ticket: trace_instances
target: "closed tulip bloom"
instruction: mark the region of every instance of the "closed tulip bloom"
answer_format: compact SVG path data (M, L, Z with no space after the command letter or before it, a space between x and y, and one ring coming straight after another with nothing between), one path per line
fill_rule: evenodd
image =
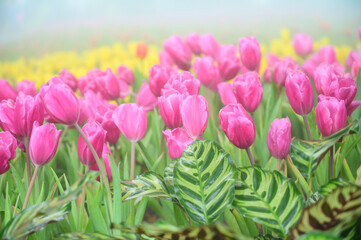
M110 182L112 182L112 175L110 162L109 155L113 160L114 158L110 150L107 146L107 144L104 144L103 146L102 157L107 175L109 183ZM99 168L97 164L95 164L89 167L90 172L91 171L99 171ZM98 177L97 180L100 181L100 177Z
M110 104L98 93L99 94L92 92L94 91L88 91L84 96L85 103L88 116L90 119L97 120L97 116L103 116L110 106Z
M144 59L146 57L147 53L147 47L146 43L142 42L140 42L137 44L136 53L137 57L141 59Z
M249 112L253 113L258 107L261 102L263 95L263 90L258 73L254 72L248 72L243 74L236 77L233 83L233 84L235 95L239 103L241 103L244 108Z
M318 66L323 63L325 63L332 64L337 63L336 52L332 46L325 46L323 47L322 47L308 59L303 63L302 70L312 79L314 79L313 73Z
M357 78L360 70L359 70L361 67L361 60L359 61L354 61L351 68L352 76L355 78Z
M339 101L337 98L331 97L323 97L320 95L318 104L315 109L316 111L316 119L317 125L319 129L323 136L328 136L336 132L345 126L347 122L347 112L346 107L343 100Z
M68 125L74 125L78 121L80 109L79 103L78 99L72 90L66 85L62 83L54 82L51 81L47 84L42 86L39 93L42 98L45 108L47 112L56 122Z
M158 101L157 97L154 95L150 89L149 85L144 81L137 95L136 100L137 105L141 106L145 109L143 110L149 111L153 110L157 105Z
M13 87L9 84L7 80L1 79L0 80L0 101L10 99L15 100L17 96L17 93Z
M120 105L114 110L113 115L113 120L120 130L129 141L133 142L137 142L141 140L145 135L147 128L147 115L145 110L141 107L134 103L126 103Z
M168 67L163 66L159 65L155 65L151 67L149 71L149 86L154 95L158 97L161 95L161 91L166 83L167 83L169 78L170 78L171 73Z
M206 129L208 120L208 104L204 97L202 96L191 95L186 98L183 102L181 106L181 113L183 125L188 134L191 138L195 139L199 137L203 134Z
M159 113L163 120L166 126L171 129L177 128L182 126L182 119L180 111L180 107L183 101L183 95L173 89L166 89L168 90L164 90L162 95L158 99L158 103Z
M168 152L171 159L178 158L181 156L184 149L191 144L192 144L193 140L187 133L184 129L180 128L176 128L176 129L163 131L163 134L166 140L167 144Z
M361 61L361 47L359 47L358 50L355 51L353 50L350 51L346 59L346 62L347 66L351 68L354 62L357 61Z
M18 93L22 92L23 94L32 96L34 97L37 93L36 86L35 88L35 83L31 81L25 80L20 81L22 82L17 83L16 88Z
M165 51L161 51L159 54L159 61L160 65L171 68L174 64L172 57Z
M122 81L126 82L129 85L133 85L134 83L134 75L132 71L132 70L127 67L122 65L123 66L119 66L117 69L118 78Z
M290 151L290 147L292 139L291 132L291 123L288 117L284 118L278 119L276 119L273 121L267 135L267 144L270 154L275 158L280 160L286 158Z
M114 145L118 142L119 136L120 138L121 133L119 129L115 123L112 117L114 110L110 108L108 108L108 109L105 113L101 118L101 124L102 128L106 131L106 142L108 142L113 145Z
M194 72L195 72L197 77L201 82L203 85L209 88L214 91L218 90L217 89L217 85L222 82L218 67L214 64L214 61L212 57L207 56L205 57L197 57L194 63L193 68Z
M119 81L113 73L110 68L107 68L105 72L100 72L96 77L96 81L98 88L104 99L109 100L115 100L119 98L120 98L120 86Z
M39 126L39 122L34 122L33 129L30 139L29 144L29 150L30 158L33 164L37 166L42 166L48 163L54 156L57 150L59 139L61 134L61 130L57 130L54 124L47 123L43 125Z
M256 38L254 37L244 37L239 40L239 51L241 59L242 64L250 71L258 71L259 69L261 59L261 55L260 46Z
M204 36L203 34L199 40L199 45L200 43L202 53L203 53L207 56L209 56L213 58L214 59L216 59L218 52L218 50L219 46L217 41L212 34L205 34Z
M326 63L323 63L317 67L313 74L314 78L313 78L315 86L316 91L318 94L329 95L334 94L331 92L333 92L337 91L338 87L338 77L340 76L336 69L335 70L334 66Z
M218 55L217 58L218 65L221 77L222 77L223 81L227 81L232 79L239 73L241 65L240 66L240 61L237 55L237 50L236 46L230 45L221 45L219 49Z
M11 160L15 157L16 153L17 141L11 133L7 132L0 132L0 174L2 174L8 171L10 167L9 162Z
M263 74L263 78L265 82L270 83L272 82L272 69L269 67L267 67L264 72Z
M235 104L237 103L237 100L233 90L233 84L231 83L225 82L221 82L223 83L218 84L218 90L221 100L224 105Z
M11 99L7 100L2 100L0 104L0 125L2 130L7 131L9 132L15 136L17 136L17 130L15 124L15 120L14 116L15 112L15 102Z
M77 90L78 86L78 82L75 76L68 71L67 69L63 69L59 74L59 78L75 92Z
M277 64L276 65L275 69L274 69L272 78L275 83L282 86L285 86L285 83L288 73L291 72L298 70L299 68L298 64L292 58L288 57L286 57L286 58L282 60Z
M255 130L255 126L251 118L247 112L241 104L231 104L224 107L220 110L219 115L220 124L227 137L232 144L241 149L246 149L250 147L253 143L255 139L256 134Z
M97 155L100 159L103 149L103 146L105 142L106 134L107 133L98 122L91 120L89 120L82 128L83 131L87 138L94 148ZM81 163L88 166L91 166L97 163L94 157L86 143L82 137L83 136L79 136L78 141L77 150L78 148L78 156Z
M199 94L200 86L200 81L194 77L194 75L189 72L185 71L181 72L172 76L171 76L167 83L166 85L165 83L164 89L168 89L172 88L176 90L184 95L197 95Z
M198 55L202 52L201 49L200 41L200 37L198 33L192 33L185 37L185 41L187 45L191 50L194 54Z
M183 41L181 37L177 36L173 36L169 38L162 44L166 52L167 51L172 58L176 65L181 69L187 71L189 70L191 66L192 54L191 50L189 48Z
M288 74L285 85L285 90L290 104L293 110L298 114L304 116L308 114L313 108L314 98L312 86L310 81L306 75L301 71L295 71L295 72Z
M306 56L312 52L313 48L313 42L312 38L308 35L303 33L298 33L294 35L293 42L293 46L295 51L298 55L303 57Z

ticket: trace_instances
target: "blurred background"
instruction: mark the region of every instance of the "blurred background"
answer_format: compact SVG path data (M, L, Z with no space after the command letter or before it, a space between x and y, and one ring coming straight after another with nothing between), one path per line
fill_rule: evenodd
M79 51L98 46L109 45L115 42L142 41L149 43L161 44L164 39L174 34L184 36L190 32L213 33L219 42L236 43L241 36L252 35L257 37L261 43L268 42L272 39L279 36L282 29L289 29L292 34L299 31L308 33L316 39L327 37L332 44L346 44L354 46L359 42L357 27L361 25L361 0L342 1L338 0L306 0L302 1L288 0L256 0L252 1L242 0L211 0L203 1L187 0L177 1L155 0L139 0L135 1L119 0L64 0L60 1L38 0L0 0L0 60L13 60L21 56L29 56L38 57L53 51Z

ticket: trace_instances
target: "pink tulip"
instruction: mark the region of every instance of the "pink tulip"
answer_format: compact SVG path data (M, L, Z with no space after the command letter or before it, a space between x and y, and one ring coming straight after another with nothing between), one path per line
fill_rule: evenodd
M127 83L129 85L133 85L134 83L134 78L135 78L133 73L132 70L127 67L122 65L123 66L119 66L117 69L118 78L122 81Z
M315 85L316 92L319 94L329 95L333 92L338 90L338 80L339 74L334 67L335 66L325 63L323 63L317 67L313 74L314 78L313 78Z
M209 88L214 91L218 90L217 89L217 86L222 80L220 76L219 70L217 66L214 65L214 61L212 57L207 56L202 58L198 57L196 59L193 68L196 75L203 85Z
M237 100L233 90L233 84L231 83L225 82L221 82L223 83L218 84L218 90L221 100L223 104L223 105L236 104L237 102Z
M99 72L97 76L95 77L98 89L102 95L104 99L109 100L115 100L119 98L120 96L120 88L119 81L113 73L110 68L107 68L105 72Z
M272 82L272 69L269 67L267 67L264 72L263 74L263 78L265 82L270 83Z
M78 98L80 110L79 114L79 118L77 122L79 126L81 126L88 120L89 116L87 103L84 99Z
M178 158L182 155L183 150L193 142L193 139L187 134L186 130L185 130L181 128L176 128L176 129L163 131L163 134L166 140L167 144L168 152L171 159Z
M98 69L93 69L88 72L86 76L84 76L80 77L78 83L78 87L83 96L85 93L91 90L91 91L96 92L98 91L98 89L95 76L100 72L102 72Z
M214 59L216 59L218 52L218 50L219 46L217 41L212 34L205 34L200 37L199 42L201 49L202 53L203 53L207 56L209 56L213 58Z
M63 69L59 74L59 78L75 92L77 90L78 86L78 82L75 76L68 71L67 69Z
M39 126L39 122L34 122L33 129L30 139L29 144L29 150L30 158L33 164L37 166L42 166L48 163L54 156L57 150L59 139L61 134L61 130L57 130L54 124L47 123L43 125Z
M298 70L299 68L298 64L292 59L293 58L287 57L278 63L277 63L275 68L273 72L273 76L272 77L274 82L279 85L284 86L288 73L291 72Z
M240 61L237 55L237 48L233 45L220 45L219 50L217 58L218 65L220 74L224 82L232 79L239 73L240 69Z
M360 40L361 40L361 25L358 29L358 32Z
M161 51L159 54L159 59L160 65L171 68L174 64L172 57L165 51Z
M253 113L258 107L261 102L263 95L263 90L258 73L254 72L247 72L247 73L240 75L237 76L234 81L233 84L235 95L239 103L241 103L244 108L249 112Z
M11 99L7 100L2 100L0 104L0 125L2 129L2 130L7 131L9 132L15 136L17 136L17 129L15 125L15 117L14 119L15 111L15 102Z
M353 63L356 61L361 61L361 47L359 47L357 51L351 50L346 59L346 63L348 67L352 68Z
M291 123L288 117L284 118L278 119L276 119L273 121L267 135L267 144L270 154L275 158L280 160L286 158L290 151L290 147L292 139L291 132Z
M7 80L1 79L0 80L0 101L2 100L6 100L10 99L15 100L17 95L17 93L14 89L8 82Z
M321 64L325 62L329 64L337 63L336 53L333 47L331 46L326 46L322 47L308 59L305 61L303 67L302 65L302 70L312 79L314 79L313 73L316 68Z
M183 41L181 37L177 36L173 36L169 38L162 44L166 52L167 51L172 58L176 65L181 69L187 71L189 70L191 66L192 54L191 50L189 48Z
M293 42L293 46L295 51L298 55L303 57L306 56L312 52L313 48L313 42L312 38L308 35L303 33L297 33L294 35Z
M47 112L56 122L68 125L74 125L78 121L80 109L78 99L74 93L67 85L63 83L58 83L59 79L55 77L51 79L48 83L42 86L39 93L42 98L45 108Z
M222 126L222 130L224 131L230 142L240 149L246 149L250 147L253 143L255 139L256 134L255 130L255 126L251 118L241 104L231 104L224 107L220 110L219 115L220 125Z
M129 141L133 142L137 142L141 140L145 135L147 128L147 115L145 110L141 107L134 103L126 103L120 105L114 110L113 115L113 119L116 125Z
M181 111L180 109L183 124L184 128L187 132L190 137L194 139L199 137L203 134L206 129L208 120L208 104L204 97L202 96L191 95L186 98L183 102L181 106Z
M183 99L183 95L173 89L167 89L169 90L164 90L162 95L158 99L158 103L159 113L163 120L166 126L171 129L177 128L182 126L182 119L180 111L180 107L182 103Z
M306 75L301 71L294 71L296 72L289 73L286 80L285 87L286 94L288 98L290 104L293 110L298 114L304 116L308 114L313 108L314 98L312 86L310 81Z
M143 81L143 84L140 89L137 95L136 100L137 105L141 106L145 109L143 110L149 111L153 110L157 105L158 100L156 96L154 95L150 89L149 85L145 82L147 81Z
M271 53L269 53L266 55L268 66L269 67L273 69L281 60L278 56Z
M261 55L260 46L256 38L254 37L244 37L239 40L239 51L241 58L242 64L250 71L258 71L259 69L261 59Z
M168 67L163 66L159 65L155 65L151 67L149 73L149 86L154 95L158 97L161 95L161 91L166 83L167 83L169 78L170 78L171 72Z
M10 167L9 165L9 161L15 157L16 152L17 142L16 140L11 133L7 132L0 132L0 174L2 174L8 171Z
M20 81L22 82L17 83L16 88L18 93L22 92L23 94L32 96L33 98L37 93L37 91L35 87L35 83L31 81L25 80Z
M194 54L199 55L201 52L200 37L198 33L192 33L185 37L185 41L188 46Z
M110 150L107 146L107 144L104 144L103 146L102 157L104 164L108 179L109 182L112 182L112 175L110 162L109 155L113 160L114 158ZM95 164L89 167L90 172L91 171L99 171L99 168L97 164ZM100 181L100 177L98 177L97 180Z
M98 122L91 120L89 120L82 128L82 130L94 148L99 158L100 158L103 150L104 142L105 144L106 133L107 133ZM88 166L92 166L92 165L96 164L96 161L88 146L87 145L82 136L79 136L78 141L77 150L78 148L78 156L81 163Z
M180 73L172 75L169 79L167 83L166 85L165 83L164 89L169 89L171 88L176 90L184 95L197 95L199 94L200 86L200 81L194 77L194 75L189 72L185 71L180 72Z
M357 78L359 73L359 69L361 68L361 60L359 61L354 61L351 68L352 76L355 78Z
M106 142L108 142L113 145L115 145L118 141L119 138L121 134L119 129L115 123L112 117L114 110L110 108L108 108L108 110L104 113L106 114L97 114L97 119L99 123L101 123L102 128L106 131Z
M346 107L343 100L340 101L333 97L323 97L320 95L318 104L315 109L316 111L316 119L317 125L319 129L323 136L328 136L334 133L342 128L346 126L347 120L347 112Z
M103 116L105 113L111 106L100 94L97 94L92 91L89 91L85 93L84 98L87 112L90 119L97 120L97 117L98 115ZM112 107L115 108L115 107L116 106Z

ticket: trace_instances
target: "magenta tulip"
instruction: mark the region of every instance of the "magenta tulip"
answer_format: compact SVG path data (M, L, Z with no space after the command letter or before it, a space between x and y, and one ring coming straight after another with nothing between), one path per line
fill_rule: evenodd
M171 129L177 128L182 126L182 119L180 111L180 107L183 101L183 95L177 91L173 89L166 89L168 90L163 90L163 94L158 99L158 103L159 113L163 120L166 126Z
M198 55L202 52L200 42L200 37L198 33L192 33L185 37L185 41L187 45L191 50L194 54Z
M153 110L157 105L158 101L157 97L154 95L150 89L149 85L144 81L137 95L136 100L137 105L141 106L145 109L143 110L149 111Z
M357 78L360 71L359 69L361 68L361 60L357 61L354 61L351 68L352 76L355 78Z
M169 78L170 78L171 72L168 67L163 66L159 65L155 65L151 67L149 71L149 86L154 95L158 97L161 95L161 91L166 83L167 83Z
M326 46L322 47L308 59L303 63L302 70L312 79L314 79L313 73L318 66L323 63L325 63L332 64L337 63L336 53L333 47L331 46Z
M17 83L16 88L18 93L22 92L23 94L32 96L33 98L37 93L37 91L35 87L35 83L31 81L25 80L20 81L22 82Z
M194 75L189 72L185 71L180 72L180 73L172 75L169 79L167 83L166 85L165 83L164 89L169 89L171 88L176 90L184 95L197 95L199 94L200 86L200 81L194 77Z
M313 42L312 38L308 35L303 33L297 33L294 35L293 42L293 46L295 51L299 56L304 57L308 55L312 52L313 48Z
M63 69L59 74L59 78L75 92L77 90L78 86L78 82L75 76L68 71L67 69Z
M57 130L54 124L47 123L43 125L39 126L39 122L34 122L33 129L30 139L29 144L29 150L30 158L33 164L37 166L42 166L48 163L54 156L57 150L59 139L61 134L61 130Z
M274 69L272 78L275 83L282 86L285 86L285 83L288 73L298 70L299 68L298 64L291 58L290 57L286 57L286 58L277 63L275 69Z
M115 75L113 73L110 68L107 68L105 72L99 72L99 73L96 77L96 81L98 88L104 99L109 100L115 100L119 98L120 98L120 86L119 81Z
M159 62L161 66L165 66L166 67L171 68L174 64L172 57L165 51L161 51L159 54Z
M118 78L122 81L127 83L129 85L133 85L134 83L134 78L135 78L133 73L131 69L125 66L119 66L117 69Z
M335 66L325 63L323 63L317 67L313 74L313 78L315 86L316 91L318 94L331 95L335 93L332 93L338 90L338 78L340 75L334 67Z
M357 51L351 50L346 59L346 63L348 67L352 68L353 63L356 61L360 62L361 60L361 47L359 47Z
M0 125L2 129L2 130L7 131L11 133L15 136L17 136L17 130L15 124L15 120L14 116L15 112L15 102L11 99L7 100L2 100L0 104Z
M80 127L81 126L88 120L89 116L87 103L84 99L78 98L79 104L80 109L79 116L77 123Z
M176 129L163 131L163 134L166 140L167 144L168 152L171 159L178 158L182 155L183 150L193 142L193 139L187 134L186 130L185 130L181 128L176 128Z
M191 50L189 48L183 41L181 37L177 36L173 36L169 38L163 43L164 50L165 49L172 58L176 65L181 69L187 71L189 70L191 66L192 54Z
M8 171L10 167L9 162L11 160L15 157L17 144L17 141L11 133L7 132L0 132L0 174L2 174Z
M269 67L267 67L264 72L263 74L263 78L265 82L270 83L272 82L272 69Z
M97 122L100 122L102 127L106 132L106 142L108 142L113 145L115 145L118 141L119 138L121 134L119 129L112 118L114 110L110 108L108 108L104 115L100 116L100 114L99 114L97 119L101 119L102 120Z
M194 63L193 68L196 75L203 85L209 88L214 91L218 90L217 89L217 86L222 80L217 66L215 66L214 61L212 57L207 56L202 58L198 57L197 57Z
M87 110L88 116L90 119L97 120L97 116L103 116L108 109L108 108L112 106L98 93L98 94L90 90L91 91L86 92L84 96L85 103ZM115 108L115 107L116 106L112 107Z
M137 142L141 140L145 135L147 128L147 115L145 110L141 107L134 103L127 103L119 105L114 111L113 114L113 119L115 123L120 130L129 141L133 142Z
M1 79L0 80L0 101L2 100L6 100L10 99L15 100L17 96L17 93L13 87L9 84L7 80Z
M201 49L202 53L203 53L207 56L209 56L213 58L214 59L216 59L218 52L218 50L219 46L217 41L212 34L205 34L200 37L199 42Z
M102 157L104 164L108 179L109 182L112 182L112 175L110 162L109 155L113 160L114 158L110 150L107 146L107 144L104 144L103 146ZM90 172L91 171L99 171L99 168L97 164L95 164L89 167ZM98 177L97 180L100 181L100 177Z
M256 38L254 37L244 37L239 40L239 52L241 57L241 61L244 66L250 71L258 71L259 69L261 59L261 55L260 46Z
M233 84L231 83L225 82L221 82L223 83L218 84L218 90L221 100L224 105L235 104L237 103L237 100L233 90Z
M278 119L276 119L272 122L269 130L267 136L267 144L270 154L275 158L280 160L286 158L290 151L290 147L292 139L291 132L291 123L288 117L284 118Z
M232 79L239 73L241 65L240 64L240 60L237 55L237 50L236 46L232 45L221 45L218 54L217 59L219 71L223 81L227 81Z

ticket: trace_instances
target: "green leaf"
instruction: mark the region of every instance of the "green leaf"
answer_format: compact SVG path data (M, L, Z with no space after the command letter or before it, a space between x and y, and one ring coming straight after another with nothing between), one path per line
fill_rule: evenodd
M318 165L326 153L328 149L339 141L343 137L358 131L359 127L359 122L352 122L344 128L333 134L325 138L319 140L307 141L295 138L292 142L290 149L290 155L294 164L302 174L304 177L310 178Z
M174 166L174 174L173 178L175 193L181 205L185 210L191 219L200 224L211 224L215 222L225 210L231 205L234 198L234 171L233 162L228 153L225 153L223 149L216 143L209 141L199 141L194 142L185 149L181 157Z
M171 199L171 197L166 186L162 177L158 174L154 172L149 171L137 176L134 180L130 181L121 181L122 187L122 191L123 201L124 201L136 198L147 197L155 197L162 198Z
M348 185L349 183L341 179L332 179L326 184L320 187L319 191L318 191L322 197L326 197L327 196L337 188L337 187L342 186Z
M164 172L164 181L169 191L169 192L172 196L172 197L176 198L174 190L173 175L174 167L178 159L173 159L165 169Z
M356 81L357 89L358 89L357 94L355 98L355 100L361 100L361 90L360 92L361 86L361 69L360 71L359 69L358 74ZM353 113L352 115L353 119L360 119L361 117L361 107L358 107Z
M308 232L315 231L328 231L336 229L336 232L343 228L353 220L361 216L361 187L354 185L349 185L336 188L334 191L313 205L304 209L300 220L296 226L291 229L292 238L296 238Z
M310 233L306 234L299 238L297 239L300 240L342 240L342 239L329 233L325 233L315 232L314 233Z
M235 199L233 205L244 215L265 226L278 234L283 238L286 238L289 228L296 224L301 214L304 204L303 197L292 180L284 177L277 171L272 172L264 170L257 166L252 167L238 168L237 172L238 176L235 186Z
M357 239L361 239L361 218L358 218L351 222L348 226L344 228L340 234L340 238L341 236L343 240L350 240Z
M275 237L269 234L265 234L267 235L259 235L254 238L254 240L282 240L281 238Z
M69 211L70 207L69 203L77 197L82 190L84 185L90 181L94 180L96 178L97 174L93 172L88 172L80 181L73 185L60 196L50 201L46 201L36 205L31 206L20 212L13 218L10 221L1 231L0 234L1 239L25 239L29 235L42 229L48 224L62 220Z
M84 233L76 232L74 233L64 233L57 236L56 237L55 239L61 240L62 239L81 240L126 240L129 238L125 238L116 236L112 236L100 233Z

